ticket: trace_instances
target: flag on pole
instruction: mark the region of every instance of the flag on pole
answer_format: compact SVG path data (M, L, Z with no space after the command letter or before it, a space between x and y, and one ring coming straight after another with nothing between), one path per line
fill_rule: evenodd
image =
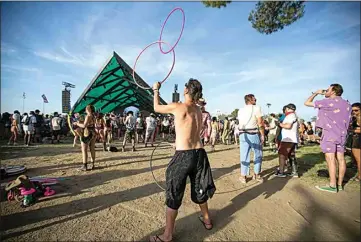
M23 99L25 99L26 95L24 91L23 94Z
M42 95L43 101L44 103L48 103L48 101L45 95L45 94Z

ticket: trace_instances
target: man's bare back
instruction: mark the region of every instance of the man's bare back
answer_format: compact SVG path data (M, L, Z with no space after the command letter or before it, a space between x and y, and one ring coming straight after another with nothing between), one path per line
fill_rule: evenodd
M186 150L204 148L200 140L200 134L202 126L202 113L200 107L193 103L177 103L176 107L172 113L175 117L176 144L176 150Z
M185 99L184 103L171 103L167 105L159 105L159 93L160 83L154 83L153 90L155 91L154 100L154 110L159 113L168 114L172 113L175 117L176 145L176 150L187 150L198 149L203 148L201 141L200 135L202 127L202 113L201 108L197 106L198 97L201 92L201 86L198 81L200 90L195 89L198 93L194 94L190 93L191 91L186 87L184 91L184 95ZM196 98L195 98L191 95L196 95Z

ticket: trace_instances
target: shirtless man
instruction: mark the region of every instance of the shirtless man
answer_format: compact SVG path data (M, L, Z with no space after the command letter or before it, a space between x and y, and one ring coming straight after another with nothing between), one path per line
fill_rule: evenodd
M182 103L172 103L168 105L160 105L159 91L160 85L158 82L153 85L154 95L154 108L155 112L165 114L173 114L175 120L176 142L176 151L168 166L166 173L166 203L167 207L166 214L166 223L165 232L161 235L151 236L150 241L171 241L173 233L178 210L181 205L186 185L187 177L190 176L191 190L191 197L192 201L199 205L202 214L199 218L206 230L210 230L213 226L209 214L207 200L212 197L216 189L214 184L208 159L200 139L200 134L202 127L202 113L197 104L198 100L202 97L202 86L198 80L191 79L185 84L184 95L185 101Z

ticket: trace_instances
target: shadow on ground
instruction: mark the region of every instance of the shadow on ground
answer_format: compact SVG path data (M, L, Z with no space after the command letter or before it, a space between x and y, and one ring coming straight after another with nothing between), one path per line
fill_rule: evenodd
M130 201L149 196L157 193L162 192L155 183L151 183L142 186L107 194L77 200L36 210L26 211L19 213L2 216L1 221L1 225L2 231L13 229L24 226L52 219L58 219L58 221L51 222L47 224L3 235L1 239L6 239L18 236L57 224L75 219L101 211L105 209L109 209L113 206L123 202ZM107 171L86 175L80 177L68 188L72 188L71 195L75 195L80 193L87 189L110 181L119 178L149 171L149 168L142 168L142 169L119 171ZM213 175L215 180L228 172L232 172L237 165L234 166L220 169ZM167 164L159 166L153 168L155 169L159 169L167 166ZM159 182L162 187L165 187L165 182ZM67 215L67 218L60 218Z

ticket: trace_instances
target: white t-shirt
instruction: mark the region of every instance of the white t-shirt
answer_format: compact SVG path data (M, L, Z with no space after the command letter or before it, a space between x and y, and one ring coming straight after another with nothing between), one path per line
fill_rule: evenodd
M239 125L238 124L234 124L234 134L237 135L239 134Z
M163 120L162 125L166 127L168 127L170 123L169 124L169 120Z
M146 123L147 129L148 129L152 130L156 128L156 122L155 118L151 117L147 117L146 119Z
M254 129L258 128L258 125L257 118L262 117L263 115L260 107L256 105L245 105L245 106L239 109L238 114L239 125L239 129Z
M34 131L34 125L36 122L36 117L33 115L32 114L29 118L29 124L27 125L23 124L23 127L24 131ZM22 120L22 123L26 123L25 122L28 116L24 116Z
M235 126L235 121L233 120L231 121L230 122L230 129L232 130Z
M277 127L275 122L276 120L275 118L271 118L271 122L269 124L269 134L276 135Z
M288 129L282 128L282 142L298 143L298 126L297 117L295 113L291 113L286 116L282 123L284 124L289 123L293 124L291 129Z
M313 131L316 132L316 122L314 121L312 121L311 124Z
M53 117L51 121L52 129L56 131L61 130L61 118L59 117Z

